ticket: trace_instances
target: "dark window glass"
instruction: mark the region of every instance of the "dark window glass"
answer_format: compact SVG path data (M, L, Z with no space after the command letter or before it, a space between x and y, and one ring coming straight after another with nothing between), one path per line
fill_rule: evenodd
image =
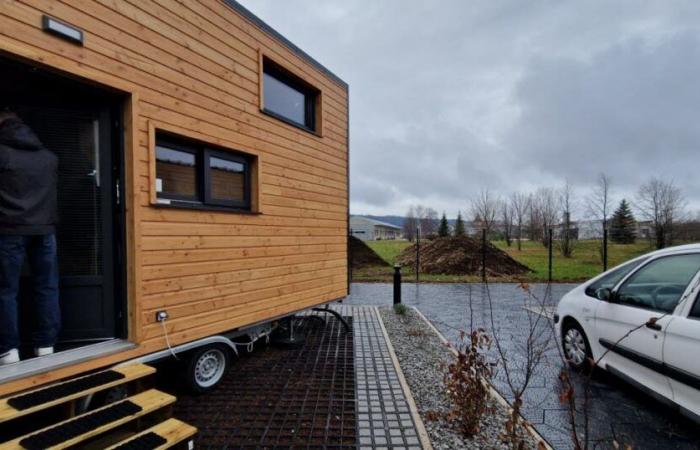
M644 262L646 258L629 262L615 269L587 287L585 291L588 296L596 297L596 292L600 289L612 289L629 273Z
M168 147L167 144L156 145L156 177L160 179L161 187L160 196L171 198L188 199L196 200L198 195L197 190L197 178L196 155L197 154Z
M699 295L695 302L694 306L691 311L689 316L697 319L700 319L700 295Z
M670 312L674 310L690 281L700 269L700 254L688 254L664 257L651 262L632 275L620 288L617 294L618 299L621 304L666 312Z
M241 162L224 159L216 157L210 157L210 164L211 172L210 176L211 190L211 198L218 200L244 202L245 198L246 182L245 183L246 164Z
M264 111L282 119L311 130L315 132L315 107L317 92L305 85L300 81L269 64L265 65L263 77L263 91Z

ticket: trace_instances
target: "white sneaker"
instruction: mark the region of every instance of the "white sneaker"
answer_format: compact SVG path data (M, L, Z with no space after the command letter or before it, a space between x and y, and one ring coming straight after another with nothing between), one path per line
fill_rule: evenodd
M35 348L34 350L35 356L39 357L53 354L54 352L54 348L52 347L41 347L39 348Z
M16 363L20 361L19 353L17 349L12 349L7 352L1 355L0 356L0 366L3 365L11 364Z

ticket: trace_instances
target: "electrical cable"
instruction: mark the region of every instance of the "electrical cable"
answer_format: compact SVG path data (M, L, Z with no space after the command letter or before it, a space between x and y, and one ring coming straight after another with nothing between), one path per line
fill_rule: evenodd
M170 343L167 328L165 325L165 323L167 319L163 318L165 319L160 320L160 322L162 326L167 347L171 354L175 359L179 361L179 359L177 355L174 351Z

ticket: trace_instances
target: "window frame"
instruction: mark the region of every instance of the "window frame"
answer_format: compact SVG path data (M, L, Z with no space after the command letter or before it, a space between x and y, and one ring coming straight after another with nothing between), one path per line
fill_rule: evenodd
M253 213L253 206L252 179L256 156L235 150L216 148L209 144L160 129L155 129L153 157L157 160L157 147L160 146L195 155L196 198L162 192L156 192L156 205L176 207L189 209L216 210L245 213ZM244 201L217 199L211 196L211 174L210 159L212 157L243 164L245 168L244 175ZM158 179L157 166L154 173L155 179Z
M222 207L227 207L235 209L243 209L250 210L251 206L251 162L249 158L239 154L217 150L206 147L203 150L203 166L204 204ZM210 161L212 157L244 165L244 180L243 184L244 194L243 201L214 198L212 194L211 177L211 168Z
M683 253L668 254L649 259L645 262L637 267L620 280L614 288L612 294L614 299L613 303L618 305L623 306L661 313L667 315L675 315L681 300L683 296L687 291L693 280L697 277L700 272L699 268L689 280L673 308L669 311L661 309L621 302L619 298L619 291L629 280L646 267L659 261L670 258L691 255L700 255L698 252L685 252ZM690 316L691 309L688 314Z
M319 135L320 130L320 115L319 100L321 96L321 91L288 70L263 55L261 65L261 73L259 81L261 86L261 103L260 108L263 113L283 122L287 124L314 134ZM265 74L290 88L300 93L304 96L304 124L300 123L279 113L267 108L265 100Z

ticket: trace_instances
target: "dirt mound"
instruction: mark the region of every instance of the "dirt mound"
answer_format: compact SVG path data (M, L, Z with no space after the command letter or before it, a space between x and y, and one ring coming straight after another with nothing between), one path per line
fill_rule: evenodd
M349 239L349 245L350 257L352 261L352 267L357 269L359 268L375 266L385 266L389 264L383 259L373 250L361 240L352 236Z
M420 268L422 273L460 275L480 275L482 263L482 241L464 236L459 237L444 237L421 243L420 252ZM519 275L532 271L528 267L511 258L508 254L487 242L486 249L486 273L490 276ZM402 251L397 260L402 266L415 267L416 248L414 244Z

